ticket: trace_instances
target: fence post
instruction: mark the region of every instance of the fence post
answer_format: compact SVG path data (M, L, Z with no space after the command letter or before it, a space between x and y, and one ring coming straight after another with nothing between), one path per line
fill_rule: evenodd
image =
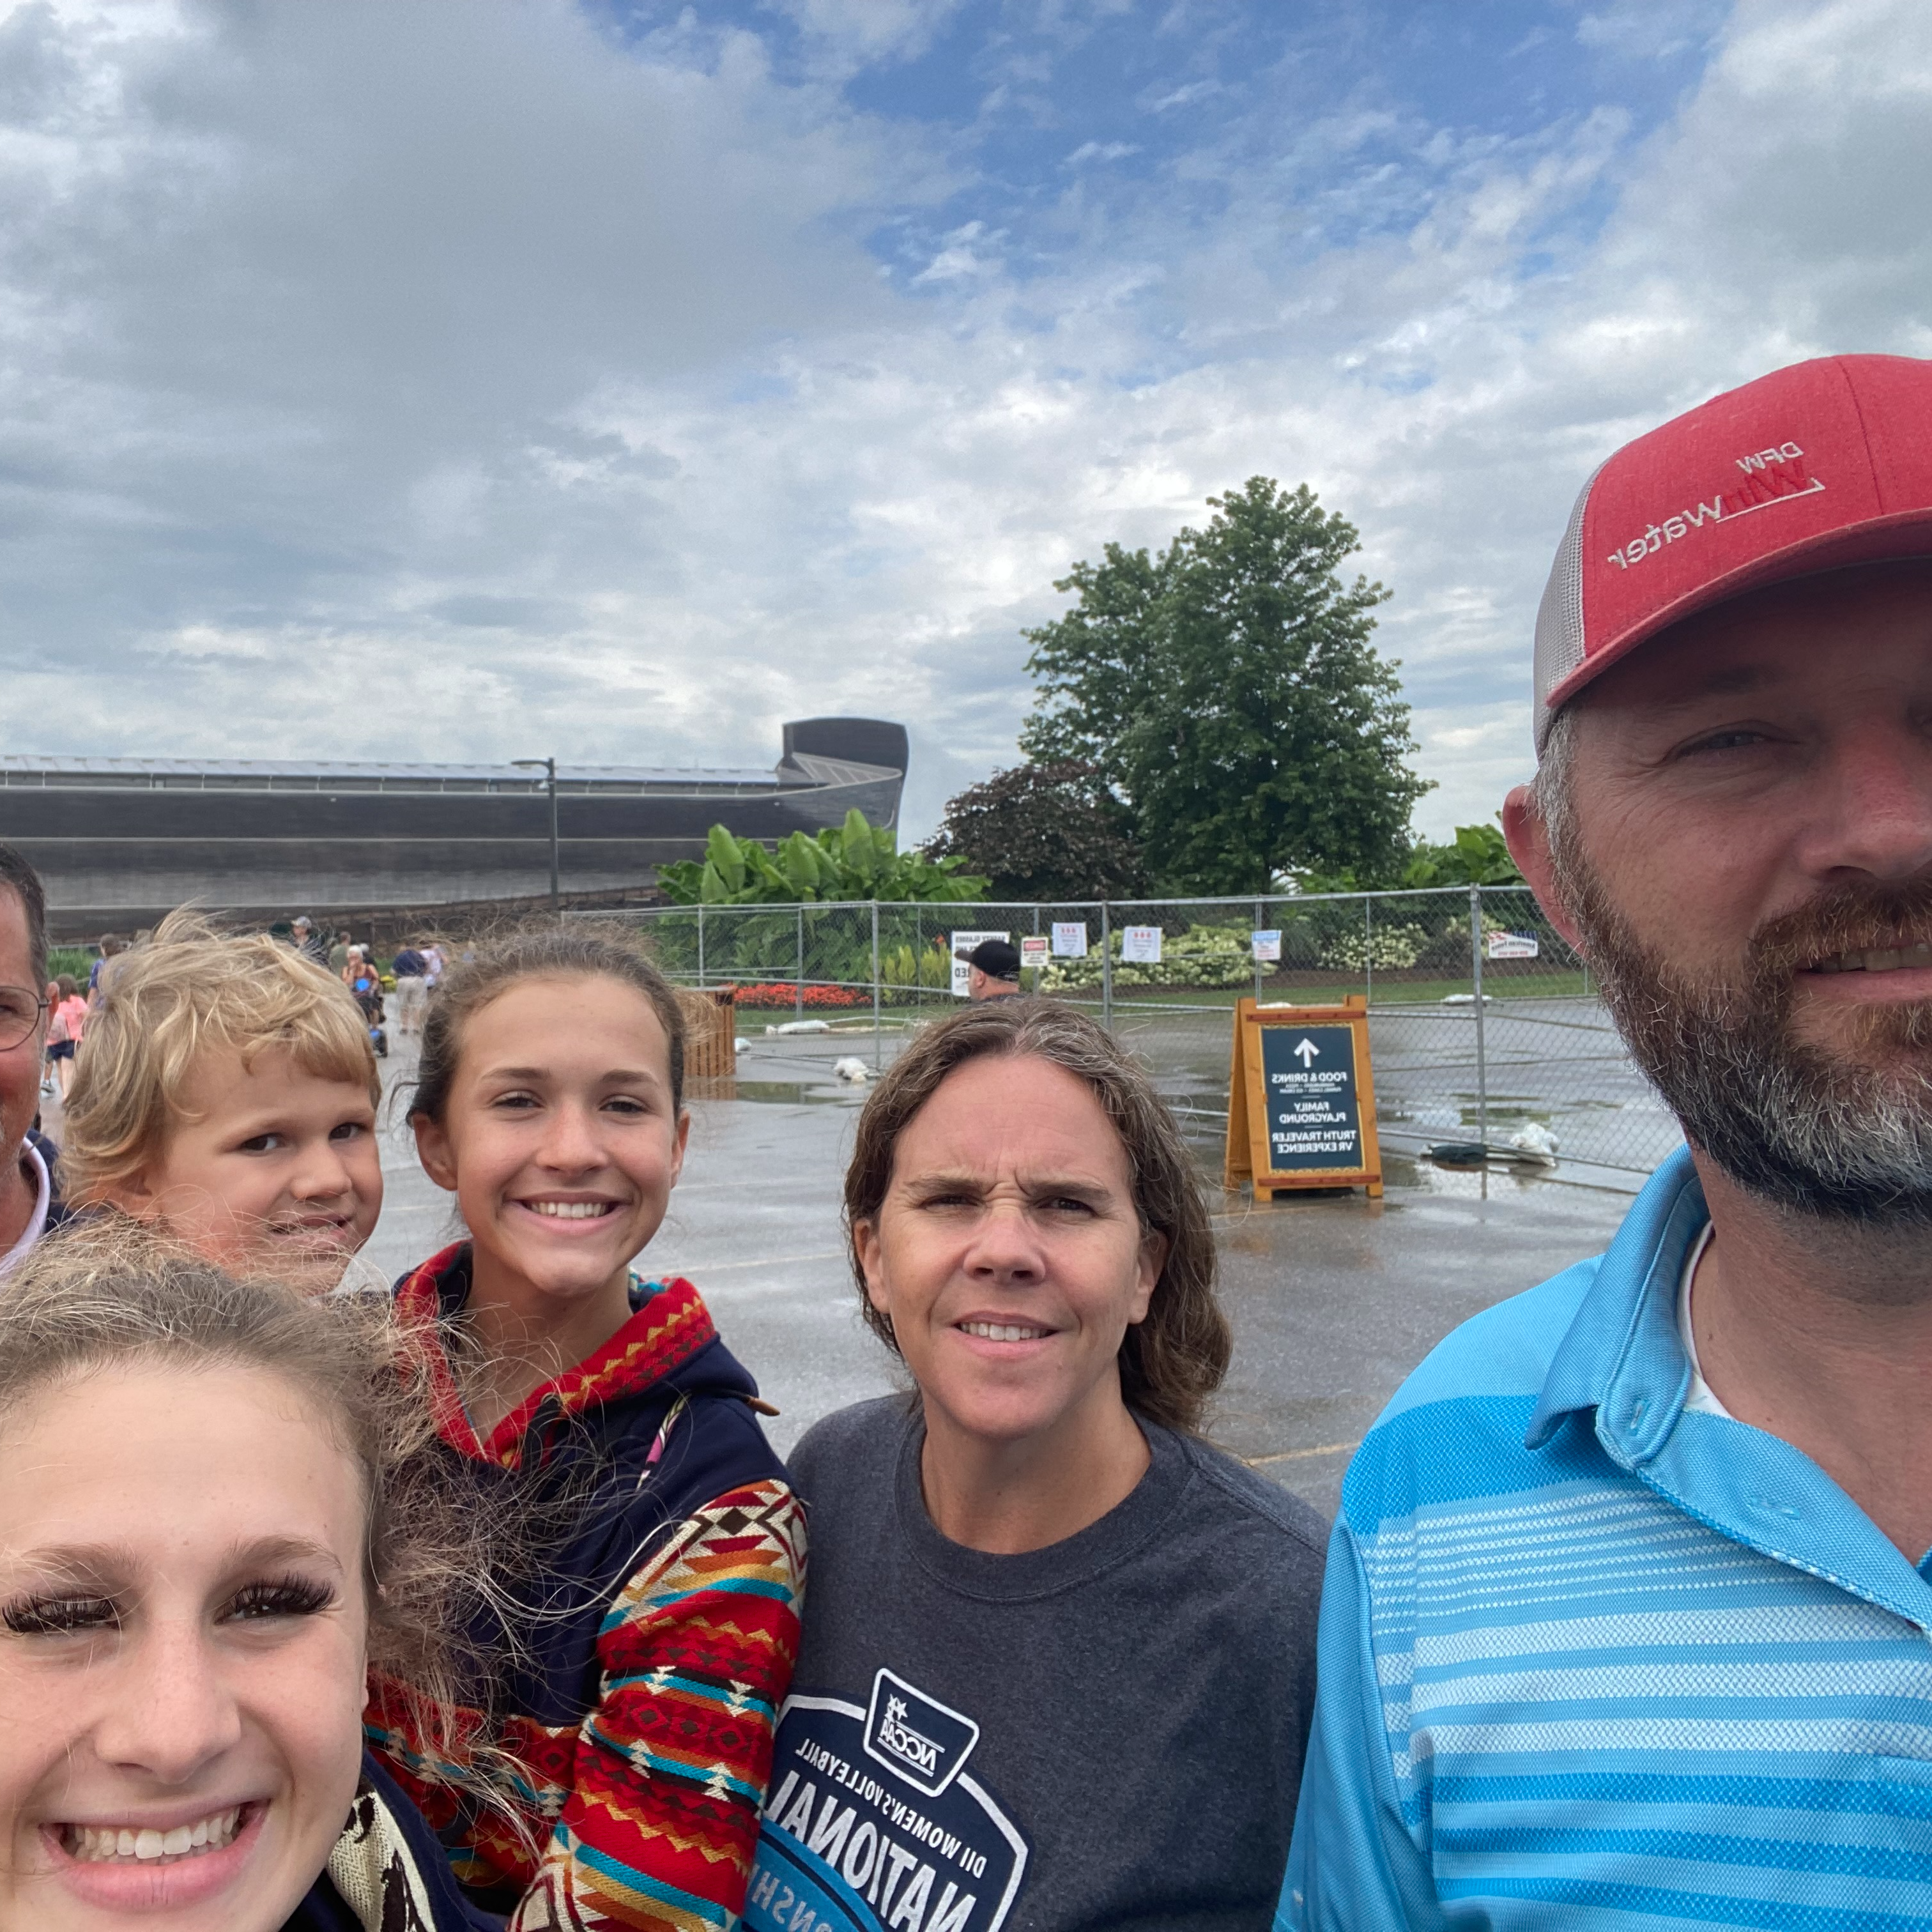
M1478 1093L1479 1138L1486 1148L1487 1142L1484 998L1482 983L1483 947L1480 886L1472 882L1470 887L1472 971L1476 1048L1476 1070Z
M1254 998L1259 1004L1262 988L1262 963L1258 956L1253 958ZM1258 898L1255 901L1253 931L1261 930L1264 915L1263 902ZM1255 950L1251 934L1251 953Z
M879 911L878 902L874 898L871 905L871 932L872 982L872 1006L874 1036L874 1070L880 1066L880 979Z
M698 909L698 983L701 990L706 985L705 927L704 905L700 900Z
M795 992L795 1018L802 1018L804 954L803 910L802 902L796 908L796 943Z
M1365 998L1372 1004L1372 899L1365 894L1364 898L1365 946L1364 953L1365 971Z
M1102 1000L1102 1024L1110 1032L1112 1026L1112 973L1110 902L1101 902Z

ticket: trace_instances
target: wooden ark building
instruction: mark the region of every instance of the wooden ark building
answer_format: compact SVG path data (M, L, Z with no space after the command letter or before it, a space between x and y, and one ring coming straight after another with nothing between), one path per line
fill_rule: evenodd
M21 848L46 881L51 937L62 941L150 926L171 908L189 902L265 925L306 912L320 925L403 922L548 900L550 822L545 774L510 766L10 756L0 758L0 837ZM908 758L904 726L868 718L824 718L786 723L781 758L770 770L559 765L556 776L560 885L566 904L611 906L650 898L658 865L700 856L712 824L767 841L839 824L854 806L874 825L896 826Z

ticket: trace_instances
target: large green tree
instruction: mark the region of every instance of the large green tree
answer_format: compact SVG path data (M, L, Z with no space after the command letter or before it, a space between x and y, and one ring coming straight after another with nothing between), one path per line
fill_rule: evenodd
M1147 890L1146 873L1133 838L1130 812L1108 790L1094 765L1075 760L1023 765L999 772L948 800L939 830L923 849L935 861L952 857L988 879L988 896L999 901L1072 902L1138 896Z
M1214 514L1204 529L1184 528L1158 556L1108 544L1100 566L1080 562L1055 588L1076 593L1076 606L1058 620L1027 632L1039 696L1019 742L1031 758L1087 761L1132 806L1148 866L1166 890L1208 894L1264 890L1279 874L1295 871L1383 872L1406 851L1412 806L1428 788L1404 762L1415 750L1394 668L1372 648L1373 609L1390 593L1360 576L1345 584L1337 568L1360 545L1354 526L1322 508L1313 491L1255 476L1240 490L1208 501Z

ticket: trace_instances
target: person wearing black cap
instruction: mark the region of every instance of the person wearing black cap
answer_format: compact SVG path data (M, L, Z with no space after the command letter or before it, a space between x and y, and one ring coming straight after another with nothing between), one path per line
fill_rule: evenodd
M1005 940L990 939L983 940L964 957L968 966L968 997L970 1000L980 1001L1018 994L1021 959L1017 949Z
M306 914L297 915L292 922L292 942L296 950L325 967L328 964L328 948L314 932L311 920Z

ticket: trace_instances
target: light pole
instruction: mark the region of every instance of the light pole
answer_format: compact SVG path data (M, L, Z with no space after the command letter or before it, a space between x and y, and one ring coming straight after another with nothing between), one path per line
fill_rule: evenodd
M545 772L549 806L550 840L550 894L553 917L560 916L558 810L555 758L552 757L539 759L521 759L511 761L514 768L542 770Z

